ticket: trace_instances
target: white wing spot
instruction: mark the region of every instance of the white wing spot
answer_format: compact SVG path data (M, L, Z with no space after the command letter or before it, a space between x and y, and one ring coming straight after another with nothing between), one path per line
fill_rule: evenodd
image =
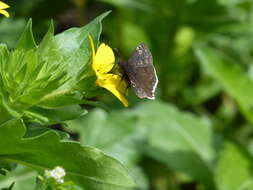
M143 50L139 47L137 47L136 50L139 55L141 55L143 52Z

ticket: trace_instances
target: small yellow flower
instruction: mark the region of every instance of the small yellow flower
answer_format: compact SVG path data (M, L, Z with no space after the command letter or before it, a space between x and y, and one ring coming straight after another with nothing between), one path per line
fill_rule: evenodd
M9 13L5 10L3 10L9 8L9 5L6 4L1 1L0 2L0 14L2 14L7 17L9 17Z
M96 54L95 51L93 40L91 36L89 34L89 38L92 50L92 67L96 74L97 78L96 83L97 85L106 89L109 91L121 101L126 108L128 106L128 102L125 96L127 93L127 88L128 86L127 81L120 76L115 74L109 73L112 69L115 64L115 59L113 51L109 46L102 43L97 50Z

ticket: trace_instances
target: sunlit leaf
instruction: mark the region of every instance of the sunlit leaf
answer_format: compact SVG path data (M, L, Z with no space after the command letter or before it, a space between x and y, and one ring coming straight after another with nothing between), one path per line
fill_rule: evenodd
M231 143L227 143L225 146L223 151L221 152L216 171L215 176L218 189L225 190L238 190L253 189L253 183L251 170L252 166L252 162L250 157L237 146Z
M22 138L25 132L25 127L21 120L11 120L0 126L0 159L12 163L18 163L32 168L43 174L46 169L52 169L57 166L60 166L64 168L66 172L66 180L70 180L82 187L86 189L121 189L119 190L131 188L134 186L134 182L129 176L125 168L120 163L108 156L107 156L97 149L90 147L82 147L79 143L70 141L60 141L59 137L56 132L49 131L37 137L27 138ZM8 136L8 138L4 137Z
M138 159L139 155L138 151L135 147L137 143L141 140L142 136L141 134L138 134L138 129L134 127L135 122L135 118L130 113L121 111L122 112L114 112L109 114L104 111L100 109L97 109L84 116L79 119L67 122L70 128L74 129L80 133L80 140L84 145L88 145L96 147L102 150L108 154L119 160L127 166L133 166ZM103 138L105 136L108 138Z
M21 50L29 50L36 47L36 44L33 36L32 27L32 21L31 18L28 22L26 27L22 35L19 40L18 45L17 43L16 49Z

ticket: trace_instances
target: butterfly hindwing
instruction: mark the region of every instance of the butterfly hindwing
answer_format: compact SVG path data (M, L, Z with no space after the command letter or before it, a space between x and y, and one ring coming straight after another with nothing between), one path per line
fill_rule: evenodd
M155 91L158 81L155 69L153 65L153 60L151 52L149 50L146 45L142 43L142 44L138 45L134 51L132 55L125 64L121 64L128 77L135 91L136 95L140 98L156 99L155 98Z

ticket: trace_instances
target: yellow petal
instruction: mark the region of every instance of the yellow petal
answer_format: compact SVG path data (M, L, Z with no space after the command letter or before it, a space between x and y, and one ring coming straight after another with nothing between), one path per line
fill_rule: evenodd
M92 52L92 67L95 72L97 76L96 84L101 87L105 88L109 91L121 101L126 108L128 106L128 102L126 98L128 85L127 81L120 76L118 75L112 74L108 74L108 73L113 67L115 63L115 59L114 54L111 48L103 43L100 45L96 53L95 52L94 43L92 38L89 34L88 37L90 41Z
M127 92L127 84L119 75L111 74L102 74L98 79L97 77L97 82L96 80L97 85L106 89L109 91L121 101L125 107L128 107L128 102L125 96Z
M112 49L107 45L106 45L103 43L100 45L96 53L95 52L94 43L92 38L91 35L88 35L90 42L92 50L92 54L93 60L92 67L95 72L96 72L96 75L104 74L109 72L113 67L115 62L115 57Z
M2 14L7 17L9 17L9 13L8 12L4 10L0 10L0 14Z
M93 64L92 66L96 73L101 74L108 73L113 68L115 61L115 59L113 51L109 46L102 43L99 47L96 53L94 59Z
M1 1L0 2L0 9L4 9L9 8L9 5L6 4Z

